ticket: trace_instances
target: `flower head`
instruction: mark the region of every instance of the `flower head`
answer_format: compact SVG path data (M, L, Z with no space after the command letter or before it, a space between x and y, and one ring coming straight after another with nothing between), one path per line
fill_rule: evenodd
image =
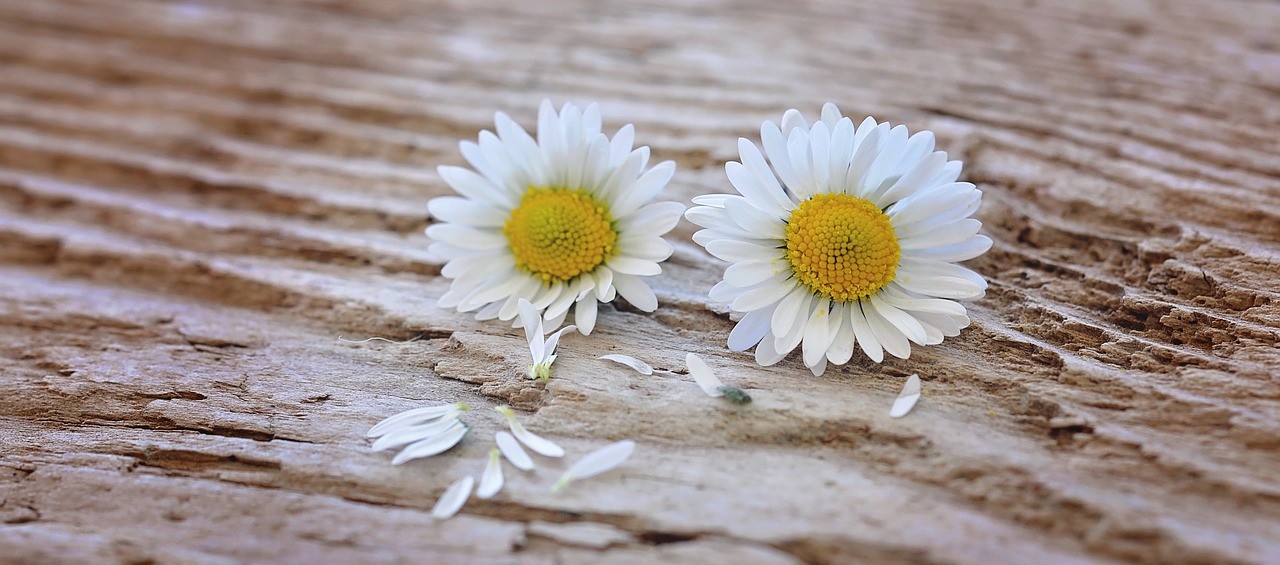
M576 323L586 335L594 329L598 302L611 302L618 294L642 311L653 311L658 305L654 294L641 277L660 274L659 263L669 257L673 249L661 237L676 225L685 207L675 202L650 203L673 176L675 166L670 160L648 168L649 148L633 148L634 129L627 124L611 138L602 133L600 111L594 103L584 110L567 103L558 114L546 100L540 107L536 140L502 112L496 115L496 133L482 130L477 143L461 142L462 154L475 170L449 166L439 167L440 177L461 195L437 197L428 204L431 214L440 221L427 229L432 253L447 260L441 274L454 280L438 304L475 314L478 319L512 320L518 313L518 301L526 298L553 328L560 326L573 306Z
M739 194L699 196L685 217L704 228L693 237L713 255L732 264L709 295L743 316L729 336L729 348L739 352L754 346L758 363L771 366L799 346L805 363L816 376L830 363L843 364L852 357L856 343L871 360L882 362L885 351L900 358L909 357L912 343L932 346L969 324L965 308L955 300L982 297L987 284L980 275L954 263L979 256L990 248L992 240L977 233L982 223L969 217L978 210L982 194L970 183L956 182L962 165L934 149L934 136L926 131L909 136L905 126L892 127L868 117L857 127L832 104L826 104L820 120L811 125L794 109L784 113L781 128L767 120L760 129L764 153L747 139L739 139L740 162L726 163L726 174Z

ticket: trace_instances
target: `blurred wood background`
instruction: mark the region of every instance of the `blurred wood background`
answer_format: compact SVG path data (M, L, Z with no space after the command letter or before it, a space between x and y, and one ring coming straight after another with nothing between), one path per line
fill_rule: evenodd
M419 563L1280 563L1280 287L1280 3L1259 1L668 1L617 2L3 0L0 9L0 563L414 562ZM447 191L434 166L461 163L457 140L474 138L501 109L531 129L540 100L601 103L608 129L635 122L639 140L681 167L663 198L685 202L698 193L731 191L722 171L740 136L757 139L759 123L795 106L813 117L826 100L851 113L931 130L987 196L979 216L996 246L971 265L991 280L989 296L970 305L975 323L958 338L881 365L859 360L814 379L795 357L767 369L723 347L731 322L705 295L725 267L688 240L694 228L683 222L670 238L678 251L654 282L662 307L650 316L622 304L603 308L595 335L565 338L556 378L544 385L521 377L527 353L520 333L433 306L447 285L425 252L426 200ZM532 475L508 470L508 489L439 524L428 509L453 478L479 471L500 421L492 406L515 405L528 425L579 455L620 437L641 445L625 468L555 495L546 490L565 463L548 460ZM405 408L460 399L471 404L472 435L446 455L394 468L361 437L372 423ZM683 372L685 351L697 352L756 401L740 408L706 398ZM926 395L910 417L891 421L886 411L906 374L923 376ZM643 357L661 370L648 378L595 358L610 351ZM340 343L338 337L424 338L405 345Z

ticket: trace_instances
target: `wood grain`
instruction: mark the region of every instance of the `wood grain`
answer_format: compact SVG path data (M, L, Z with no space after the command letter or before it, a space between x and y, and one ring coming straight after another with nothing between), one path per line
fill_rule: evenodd
M0 5L0 562L865 563L1280 563L1280 197L1280 3L1257 1L726 1L563 2L14 0ZM635 123L638 140L681 167L663 198L685 202L699 193L731 191L722 171L740 136L756 139L759 123L795 106L814 116L823 102L934 133L986 196L979 216L996 246L970 265L992 281L962 336L879 366L863 359L812 378L797 357L767 369L725 349L728 314L705 297L726 266L689 241L694 227L683 222L670 238L678 251L653 283L663 307L649 316L622 303L603 308L595 334L565 338L556 378L545 384L525 380L523 336L434 306L447 285L425 250L426 200L448 192L434 166L463 163L457 149L503 110L531 129L540 100L601 103L608 128ZM429 507L454 478L479 471L501 421L491 407L513 404L528 425L580 455L613 439L634 438L641 446L624 469L552 495L546 489L566 463L544 460L534 474L509 473L506 491L444 523L430 520ZM473 405L471 436L449 454L395 468L361 436L372 423L405 408L458 399ZM683 371L684 352L693 350L756 401L739 408L705 398ZM903 375L921 373L926 395L908 418L887 417ZM659 370L649 377L595 358L609 352L643 357ZM337 337L423 338L402 345L341 343Z

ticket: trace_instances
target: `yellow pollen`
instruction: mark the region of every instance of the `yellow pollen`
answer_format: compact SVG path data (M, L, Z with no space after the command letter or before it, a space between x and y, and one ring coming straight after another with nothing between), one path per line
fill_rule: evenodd
M852 301L872 295L893 280L900 255L900 246L888 216L867 200L844 194L820 194L800 203L792 213L786 228L786 256L797 279L814 293L839 302Z
M583 190L554 187L532 187L523 196L521 202L504 225L503 234L507 237L518 267L532 274L548 284L570 280L583 273L592 271L612 256L616 249L617 232L607 208Z

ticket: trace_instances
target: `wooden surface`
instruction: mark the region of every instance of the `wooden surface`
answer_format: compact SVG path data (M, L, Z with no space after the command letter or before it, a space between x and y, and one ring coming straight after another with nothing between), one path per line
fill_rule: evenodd
M6 0L0 8L0 562L823 563L1280 563L1280 159L1280 4L1265 1L1007 2L999 0L625 3L328 1ZM814 379L795 356L769 369L723 347L732 322L704 296L725 267L688 240L694 228L683 222L670 238L678 250L654 285L663 307L650 316L622 304L603 308L595 334L565 338L556 377L545 385L523 379L523 336L434 306L447 285L425 252L426 200L447 191L434 166L462 163L457 147L504 110L530 128L542 98L601 104L609 129L634 121L638 140L681 166L664 199L731 190L722 172L739 136L757 139L759 123L794 105L812 117L828 99L848 112L931 130L987 196L979 215L996 246L970 265L992 281L962 336L881 366L862 359ZM428 509L452 479L481 469L504 402L519 408L527 424L580 455L613 439L634 438L641 446L624 469L554 495L545 491L564 463L517 475L496 499L470 502L454 520L432 523ZM361 436L372 423L401 409L456 399L472 404L472 435L447 455L395 468ZM685 351L695 351L756 401L740 409L706 398L683 372ZM886 416L904 375L921 373L927 395L906 419ZM643 357L661 370L648 378L594 358L610 351ZM424 339L405 345L340 343L338 336Z

